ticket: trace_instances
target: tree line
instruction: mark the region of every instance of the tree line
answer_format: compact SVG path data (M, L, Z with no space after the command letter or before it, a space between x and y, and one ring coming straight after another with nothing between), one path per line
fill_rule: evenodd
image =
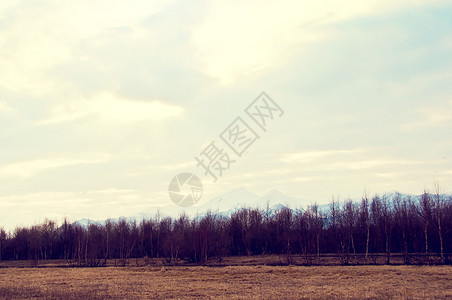
M411 253L421 253L438 256L443 263L449 263L447 253L452 252L452 196L438 193L434 194L424 192L421 196L414 197L397 194L393 197L376 195L370 198L363 196L360 202L332 200L327 208L312 205L304 209L290 209L284 206L274 211L270 209L242 208L227 216L208 211L203 217L191 218L183 214L176 218L156 216L142 221L108 220L103 224L94 223L85 226L65 220L59 227L55 221L47 220L39 225L18 228L8 233L0 228L0 260L39 260L62 259L79 265L104 266L110 258L125 266L130 258L165 258L169 263L181 260L202 264L213 258L221 260L226 256L277 254L286 256L289 264L292 255L317 256L333 253L346 261L350 255L359 254L365 257L377 253L386 257L388 264L392 254L397 253L403 256L406 263L410 263L409 258Z

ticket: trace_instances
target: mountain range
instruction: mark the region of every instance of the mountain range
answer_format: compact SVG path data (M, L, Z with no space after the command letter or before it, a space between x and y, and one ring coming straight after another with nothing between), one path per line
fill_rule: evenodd
M181 207L172 203L165 206L156 206L150 207L145 211L139 213L133 216L116 218L110 220L115 221L121 219L140 221L144 219L154 218L158 214L161 218L168 217L176 218L184 212L191 218L195 218L198 216L202 216L210 210L211 212L223 215L229 215L238 209L246 207L257 208L264 210L268 208L271 213L283 207L288 207L292 209L298 209L305 208L313 203L307 200L288 196L278 190L272 190L263 196L260 196L244 188L238 188L216 197L203 204L189 207ZM84 226L94 223L101 224L105 221L96 221L88 219L82 219L74 222Z
M209 210L214 213L226 216L230 215L237 210L241 208L257 208L264 211L268 209L271 214L283 207L287 207L294 210L304 209L313 204L312 202L304 199L289 196L277 190L272 190L263 196L260 196L244 188L238 188L216 197L203 204L189 207L182 207L172 203L165 206L156 206L150 207L145 211L139 213L133 216L128 217L124 216L117 218L111 218L110 220L115 221L122 219L129 221L135 220L138 222L144 219L149 219L154 218L158 215L162 218L169 217L176 218L185 212L186 215L192 219L204 216ZM101 220L81 219L75 222L83 226L87 226L94 223L98 224L102 224L106 221ZM385 194L386 199L394 199L397 195L406 196L410 196L414 200L419 200L421 195L407 195L396 192ZM329 204L319 205L319 210L328 210ZM362 199L351 199L354 201L359 201Z

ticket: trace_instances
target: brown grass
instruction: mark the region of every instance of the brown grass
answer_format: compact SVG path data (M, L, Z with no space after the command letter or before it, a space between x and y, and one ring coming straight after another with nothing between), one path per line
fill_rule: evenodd
M312 267L294 266L242 266L220 267L148 267L103 268L0 268L0 298L22 299L26 298L57 299L117 299L164 298L183 299L188 298L253 299L329 299L333 298L340 299L452 299L452 266L316 266Z
M320 256L312 255L308 257L301 255L291 255L290 258L285 255L267 255L245 256L230 256L224 257L220 260L214 257L208 259L205 265L212 267L237 266L257 266L261 265L278 266L288 265L305 266L338 266L343 265L344 261L339 255L333 254L321 254ZM181 259L175 260L169 260L169 258L146 258L132 258L125 261L117 259L108 259L105 266L109 267L126 266L140 267L149 266L159 267L164 266L199 266L200 264ZM9 267L25 268L34 267L77 267L81 266L77 260L63 260L42 260L38 261L32 260L22 260L0 261L0 268ZM370 254L366 260L364 254L348 255L347 261L348 265L385 265L387 261L386 254ZM425 256L425 254L410 254L410 264L415 265L434 265L441 264L440 257L436 255ZM392 253L390 263L392 265L405 265L403 255ZM87 265L81 262L82 266L91 266L89 261ZM99 261L103 264L103 259Z

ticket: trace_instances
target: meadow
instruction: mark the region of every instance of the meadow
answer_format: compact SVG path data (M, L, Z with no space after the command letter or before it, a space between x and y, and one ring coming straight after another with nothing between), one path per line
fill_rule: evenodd
M323 266L295 266L241 265L216 267L208 266L167 266L147 265L141 266L88 268L44 266L38 267L9 266L0 268L0 298L5 299L143 299L147 298L170 299L187 299L192 298L213 299L452 299L452 266L393 266L389 265Z

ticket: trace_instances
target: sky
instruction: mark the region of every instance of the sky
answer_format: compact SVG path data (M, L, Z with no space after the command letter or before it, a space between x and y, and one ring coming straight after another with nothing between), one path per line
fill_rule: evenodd
M304 1L296 0L267 1L100 0L96 1L9 0L0 2L0 225L7 229L41 223L46 217L61 222L64 217L74 220L81 218L101 219L133 215L151 207L172 204L168 192L169 182L179 173L193 173L203 182L202 204L215 196L239 188L245 188L261 196L274 189L312 203L326 204L334 197L345 199L397 191L414 195L433 188L436 181L444 192L452 192L452 5L449 1L383 0ZM216 164L224 169L220 175L213 163L210 170L217 178L216 182L195 159L207 159L208 149L219 149ZM246 144L248 138L236 135L235 146L243 142L247 149L238 156L226 142L238 128L259 137ZM246 108L261 108L261 115L247 115ZM263 92L268 96L266 110L259 95ZM264 129L258 126L259 117L267 122ZM238 117L242 127L233 127Z

